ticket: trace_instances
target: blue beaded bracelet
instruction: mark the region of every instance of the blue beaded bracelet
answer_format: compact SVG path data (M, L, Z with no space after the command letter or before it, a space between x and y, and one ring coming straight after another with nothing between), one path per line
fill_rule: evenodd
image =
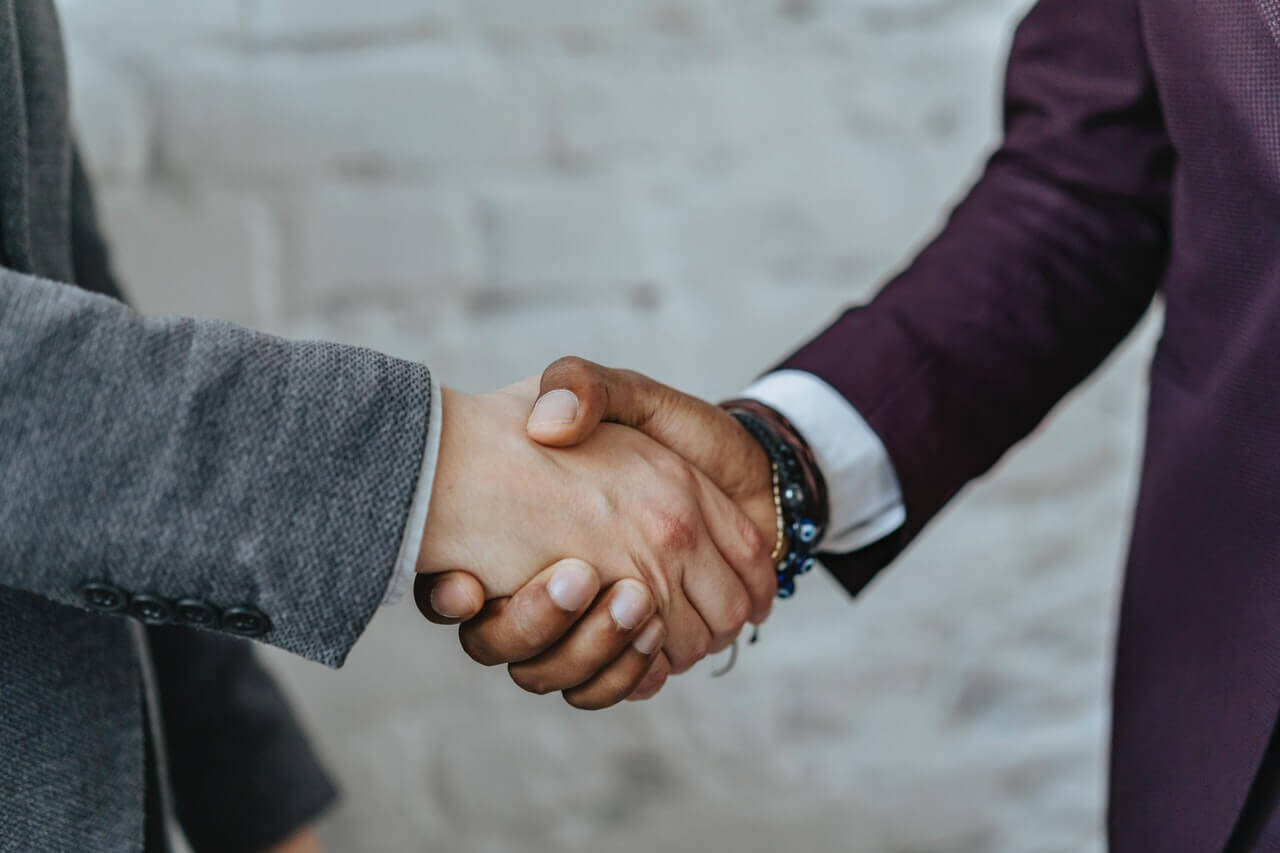
M789 534L790 547L779 559L775 567L778 597L785 599L795 594L795 577L811 572L815 564L813 550L821 540L824 531L823 524L816 520L814 501L816 496L810 494L805 484L802 465L794 449L757 415L743 410L730 408L729 412L763 448L778 478L776 507L781 516L783 529Z

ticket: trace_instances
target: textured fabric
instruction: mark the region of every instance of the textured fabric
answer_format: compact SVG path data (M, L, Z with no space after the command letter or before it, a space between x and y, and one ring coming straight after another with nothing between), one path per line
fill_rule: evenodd
M884 445L862 417L841 394L811 373L783 370L767 374L749 386L741 396L759 401L785 416L808 443L826 482L829 498L829 519L825 536L818 544L818 549L838 553L855 550L877 541L901 527L905 517L901 489Z
M0 539L7 554L4 582L66 604L80 605L79 587L88 580L102 579L132 593L143 592L167 599L200 598L222 608L247 604L266 614L274 627L262 640L327 664L339 665L380 602L397 555L423 452L430 390L426 369L367 351L321 343L294 343L211 321L142 318L113 300L9 271L0 271L0 430Z
M168 625L146 630L145 652L151 655L162 745L168 755L168 780L158 777L153 739L146 736L146 851L166 850L164 817L161 805L161 785L168 784L175 815L181 818L182 829L197 851L244 851L264 846L315 820L334 800L336 792L286 701L258 660L250 642ZM76 285L122 300L97 223L91 191L78 156L72 162L72 241Z
M147 789L140 662L123 617L86 612L77 589L86 581L107 580L130 594L199 598L217 607L250 605L271 622L263 640L330 665L340 664L378 605L390 579L423 458L432 388L426 369L360 349L280 340L221 323L140 317L116 301L74 288L67 281L115 296L82 171L74 160L66 118L65 72L56 20L48 0L0 0L0 488L0 767L0 850L141 850ZM278 691L242 643L178 628L151 633L164 732L185 765L173 771L178 810L200 850L244 850L296 828L326 806L334 794Z
M0 246L5 266L66 282L72 273L69 199L71 179L65 64L56 13L48 0L4 0L0 5L0 133Z
M417 560L425 530L438 460L443 420L442 397L438 384L432 383L429 407L431 416L416 489L405 523L396 564L382 601L383 606L393 605L403 598L411 585L416 574Z
M1116 851L1203 851L1223 849L1235 826L1275 815L1277 804L1265 777L1244 809L1280 710L1280 396L1280 17L1272 0L1201 3L1136 0L1041 0L1015 35L1007 82L1005 139L984 175L935 241L867 306L852 310L784 364L819 375L848 398L884 441L903 488L908 520L899 533L866 550L825 561L852 591L860 588L905 546L966 482L988 470L1010 446L1028 434L1058 400L1094 369L1137 322L1158 288L1165 298L1165 328L1152 367L1145 460L1123 595L1115 672L1108 824L1109 844Z
M28 593L0 587L0 768L0 851L127 851L140 849L145 796L141 686L137 661L126 623L58 605Z

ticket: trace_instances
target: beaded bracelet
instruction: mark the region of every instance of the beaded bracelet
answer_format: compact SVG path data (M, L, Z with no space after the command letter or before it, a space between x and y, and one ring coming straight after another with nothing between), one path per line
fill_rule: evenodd
M795 593L795 578L811 571L815 563L812 551L822 537L827 520L825 484L803 440L792 430L788 430L790 441L758 415L734 403L726 404L726 409L763 448L770 461L774 477L775 506L780 520L780 532L785 531L790 536L790 547L778 557L775 567L779 598L789 598Z

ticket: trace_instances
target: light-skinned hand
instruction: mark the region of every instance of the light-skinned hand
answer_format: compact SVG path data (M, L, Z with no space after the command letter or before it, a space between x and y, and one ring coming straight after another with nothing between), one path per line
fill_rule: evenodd
M749 516L771 549L775 518L769 462L756 441L723 409L632 372L610 369L573 357L554 362L541 376L537 401L526 423L527 434L546 446L569 448L591 437L603 420L638 430L674 451L718 485ZM575 627L577 616L559 608L533 584L518 593L519 611L492 605L481 611L483 595L479 581L463 572L453 572L419 580L418 606L434 621L462 621L463 646L473 645L477 636L485 636L484 659L492 663L524 660L532 649L545 670L557 672L561 680L578 684L605 680L613 689L600 689L594 699L608 705L625 698L644 699L657 693L670 671L663 659L655 660L645 678L629 692L622 692L626 679L605 676L614 662L605 651L594 657L582 653L583 636ZM753 597L752 621L758 623L768 616L774 590L772 566L768 567L767 598ZM519 666L512 666L512 679L528 689ZM597 604L582 622L597 618L602 605ZM452 615L443 617L437 603Z
M663 647L672 672L684 671L709 652L728 646L751 614L766 611L773 592L773 574L763 533L718 487L681 457L636 430L605 423L572 447L552 449L530 440L525 427L539 385L536 378L490 394L469 396L445 390L440 452L428 521L417 565L420 574L464 571L479 581L484 599L508 598L550 565L546 593L552 599L559 572L590 574L592 568L609 585L607 609L616 625L627 630L641 629L655 612L662 616L666 635ZM562 688L565 670L601 669L596 644L590 618L569 629L553 662L526 660L512 672L519 683L539 691ZM487 615L501 625L525 617L508 603L491 607ZM516 659L514 647L505 654L478 654L488 662ZM476 654L476 638L502 632L467 632ZM442 600L452 593L437 588L426 597ZM576 562L554 566L569 557Z

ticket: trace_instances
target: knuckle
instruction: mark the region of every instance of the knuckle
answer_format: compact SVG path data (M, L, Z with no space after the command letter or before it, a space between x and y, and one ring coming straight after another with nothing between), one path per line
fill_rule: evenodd
M663 670L650 684L646 686L644 693L644 698L651 698L661 691L668 679L670 674L669 670Z
M651 533L654 542L662 551L681 553L691 551L696 548L699 539L697 519L694 513L684 509L676 507L656 511L653 515Z
M682 458L677 457L673 463L673 477L686 496L695 493L698 487L698 480L696 472L693 466ZM691 502L689 498L685 497L686 502Z
M587 518L593 519L595 523L601 526L618 522L624 511L621 501L617 493L609 489L597 485L591 488L585 489L578 499L582 504Z
M578 356L564 356L556 360L544 371L548 374L563 375L570 375L579 374L588 370L590 363Z
M640 580L645 586L652 600L654 612L666 613L670 610L673 596L672 580L662 562L650 562L643 560L637 560L637 568L641 576Z
M545 695L553 691L557 688L546 675L533 668L516 665L511 665L508 669L509 675L515 684L527 692L539 695Z
M565 356L552 363L543 373L543 387L565 387L580 391L592 391L599 392L603 383L603 379L600 368L593 363L577 356Z
M493 666L502 662L499 655L495 654L494 650L473 631L461 630L459 636L459 640L465 653L476 662L484 666Z
M712 640L710 634L705 634L692 641L689 646L678 651L674 654L669 653L670 671L675 674L680 674L687 671L709 654Z
M767 560L772 549L772 541L768 542L760 529L749 519L744 516L741 520L741 538L745 556L748 562L754 564L763 563Z
M652 667L629 697L636 700L645 700L657 694L664 685L672 671L669 660L664 657L660 657L659 661Z
M539 623L529 607L518 607L512 609L511 641L512 651L519 652L525 652L536 647L539 634Z
M693 466L682 457L672 452L655 453L651 464L669 491L685 500L696 485L697 478Z
M731 624L731 633L735 635L742 629L752 612L752 602L744 590L739 590L732 594L726 604L727 616Z
M608 696L599 695L592 692L567 690L562 694L567 704L579 710L592 711L604 709L616 703L619 699Z
M762 623L771 611L774 598L777 592L777 581L772 569L761 581L757 586L753 586L750 591L750 596L752 603L752 614L749 620L757 624Z
M531 600L522 599L515 602L507 611L507 620L502 651L507 661L516 661L526 659L538 653L547 642L549 630L555 626L548 622L547 614Z

